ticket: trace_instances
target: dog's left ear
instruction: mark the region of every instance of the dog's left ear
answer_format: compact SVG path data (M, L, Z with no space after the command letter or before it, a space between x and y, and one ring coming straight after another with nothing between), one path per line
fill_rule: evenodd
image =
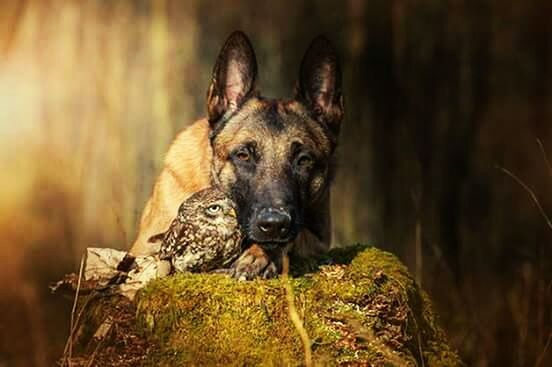
M255 54L252 46L247 36L242 31L235 31L227 39L220 52L214 67L211 83L208 91L207 100L208 119L212 127L226 114L235 112L255 91L255 84L257 76L257 66Z
M336 134L338 135L344 112L343 105L343 99L341 89L342 75L336 51L330 41L325 36L317 36L312 42L305 54L301 63L299 79L296 90L296 94L295 98L304 104L318 121L325 124Z

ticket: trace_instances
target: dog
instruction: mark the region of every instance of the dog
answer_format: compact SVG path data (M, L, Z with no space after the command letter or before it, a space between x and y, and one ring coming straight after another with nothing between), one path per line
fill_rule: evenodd
M148 255L160 250L147 239L166 229L176 214L179 204L192 194L209 186L218 186L237 203L239 223L245 234L244 251L232 267L234 276L247 279L274 277L280 271L282 255L291 248L297 255L308 256L320 253L328 249L331 241L330 186L335 173L335 153L344 110L341 88L341 70L336 51L327 38L320 36L314 39L303 57L293 99L270 99L262 97L257 88L257 64L254 50L247 36L242 31L235 31L225 42L216 61L207 95L207 118L197 121L180 133L170 147L164 161L164 166L155 184L152 195L144 208L137 238L129 251L136 256Z

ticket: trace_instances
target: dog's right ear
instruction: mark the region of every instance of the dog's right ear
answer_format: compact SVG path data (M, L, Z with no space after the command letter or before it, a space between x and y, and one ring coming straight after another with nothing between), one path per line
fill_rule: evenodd
M226 41L220 52L213 70L212 78L207 97L207 104L208 118L212 128L225 115L234 113L254 92L257 75L257 64L255 54L252 46L246 35L240 31L234 31Z

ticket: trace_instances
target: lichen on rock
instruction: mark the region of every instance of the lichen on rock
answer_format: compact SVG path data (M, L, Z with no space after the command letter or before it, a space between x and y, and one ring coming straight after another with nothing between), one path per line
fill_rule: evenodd
M397 258L391 254L377 249L357 245L346 249L336 249L319 259L313 260L293 259L290 282L294 293L295 305L310 339L314 363L318 365L431 366L461 366L459 358L450 348L443 332L437 323L429 300ZM282 278L242 282L215 274L180 274L150 282L137 296L136 325L146 339L155 346L146 359L150 365L166 366L191 364L198 365L303 365L304 351L298 332L290 320Z

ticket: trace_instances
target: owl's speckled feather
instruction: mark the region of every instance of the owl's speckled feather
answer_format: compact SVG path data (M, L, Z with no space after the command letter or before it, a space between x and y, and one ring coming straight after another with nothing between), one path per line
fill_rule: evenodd
M180 272L191 272L208 271L226 267L240 255L242 236L236 216L235 204L220 191L214 188L208 188L196 193L182 203L175 218L166 232L162 235L162 242L160 252L160 258L170 260L175 271Z

